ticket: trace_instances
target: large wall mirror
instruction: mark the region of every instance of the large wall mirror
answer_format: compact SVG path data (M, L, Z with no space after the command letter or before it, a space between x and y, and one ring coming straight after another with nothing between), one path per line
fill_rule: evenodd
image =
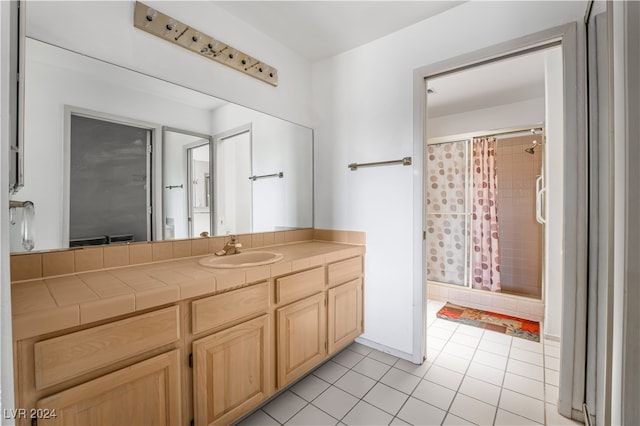
M36 207L35 250L49 250L76 246L259 232L313 227L313 133L311 129L195 91L27 37L25 45L25 183L18 198L32 200ZM11 251L22 251L19 225L11 226Z

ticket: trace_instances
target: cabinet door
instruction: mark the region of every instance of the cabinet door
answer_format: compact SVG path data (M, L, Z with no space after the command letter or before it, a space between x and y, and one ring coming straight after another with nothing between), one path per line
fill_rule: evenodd
M362 279L356 279L345 284L332 288L328 292L328 350L330 354L340 349L348 344L363 332L363 302Z
M58 425L102 425L106 426L117 425L178 425L181 421L181 403L179 357L179 350L174 350L53 395L38 401L37 407L51 415L51 419L39 419L37 424Z
M326 354L326 322L324 302L324 294L320 293L279 309L277 311L278 337L277 342L278 364L278 387L284 386L320 362Z
M269 382L269 328L268 315L254 319L193 342L194 372L194 401L195 421L196 425L227 424L257 405L268 396Z

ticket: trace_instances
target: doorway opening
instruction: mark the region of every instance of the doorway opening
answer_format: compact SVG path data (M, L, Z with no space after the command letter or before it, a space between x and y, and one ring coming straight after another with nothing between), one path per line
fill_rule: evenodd
M426 80L427 132L425 159L426 286L429 299L448 301L455 304L545 323L543 335L559 341L562 312L559 304L545 305L547 293L554 298L561 296L562 266L548 261L561 258L561 241L548 231L562 228L562 200L555 195L562 192L563 167L550 170L547 160L563 155L562 51L558 45L554 45ZM555 203L548 203L550 195Z
M496 312L502 307L510 307L522 312L542 314L544 321L542 334L560 341L562 352L557 360L558 395L556 412L568 417L580 417L584 391L584 344L585 332L582 294L579 289L586 278L587 244L583 237L586 233L587 225L587 182L579 178L587 167L585 146L578 141L584 140L584 112L579 106L579 89L584 83L584 75L577 72L577 30L575 25L567 24L418 69L414 72L415 150L423 154L416 163L420 172L415 176L414 199L420 202L414 208L416 232L415 252L423 254L414 271L414 298L422 301L422 306L414 308L414 356L421 354L420 362L433 354L427 345L427 316L433 309L433 304L427 300L435 294L441 299L457 296L468 305L475 300L481 308ZM466 251L474 244L472 230L465 226L474 219L467 217L460 233L461 243L453 247L462 251L462 286L428 280L427 264L429 253L428 220L437 213L428 209L429 165L429 148L436 138L448 138L448 142L465 141L468 147L477 139L492 137L505 130L524 130L533 126L542 129L544 138L521 149L526 157L528 148L541 154L544 145L543 168L537 172L546 183L546 191L536 197L535 180L531 183L533 190L529 203L538 204L546 221L542 240L544 264L540 296L506 294L481 283L486 289L473 289L473 263ZM556 49L555 59L560 66L555 73L557 78L543 80L542 116L521 116L512 104L518 103L527 104L525 98L500 105L487 105L474 108L484 111L473 119L468 111L455 113L454 103L441 105L441 113L433 113L437 97L449 90L446 84L437 86L433 83L483 69L490 69L492 65L528 57ZM489 99L496 100L510 93L499 93L493 97L486 94L463 101L468 105ZM488 86L476 78L467 83L471 88L465 92L482 90ZM549 107L547 98L554 93L560 100L554 108ZM461 215L473 216L473 202L468 210L462 210ZM550 81L568 82L559 87L551 85ZM515 255L519 241L508 252ZM468 179L465 188L473 187L472 179ZM549 326L557 324L557 332L551 332ZM487 114L499 110L502 105L502 114ZM550 117L560 118L560 124L554 122ZM467 147L466 156L472 156L471 149ZM535 216L535 207L527 212ZM472 202L463 198L462 205ZM529 107L541 102L531 101ZM561 211L551 214L558 206ZM529 69L523 68L520 73L526 73ZM448 260L445 250L445 268ZM552 149L559 149L557 156Z

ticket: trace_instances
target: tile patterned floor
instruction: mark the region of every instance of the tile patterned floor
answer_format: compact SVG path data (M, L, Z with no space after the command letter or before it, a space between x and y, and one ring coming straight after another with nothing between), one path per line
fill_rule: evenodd
M559 347L557 342L547 340L537 343L436 318L436 313L445 302L428 301L428 338L427 361L419 366L360 344L354 343L243 421L237 426L266 425L509 425L580 425L557 414Z

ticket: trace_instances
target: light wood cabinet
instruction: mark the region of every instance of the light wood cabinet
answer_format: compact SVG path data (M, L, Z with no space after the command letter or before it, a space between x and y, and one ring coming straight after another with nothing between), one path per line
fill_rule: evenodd
M269 303L268 283L264 282L241 289L209 297L192 302L192 333L195 334L227 325L244 318L248 318L267 311Z
M325 277L324 268L320 267L310 270L290 275L276 279L276 303L280 304L284 304L299 300L305 297L319 292L323 290L325 285Z
M96 379L42 399L38 401L37 408L49 413L51 418L38 418L38 425L102 425L106 426L119 425L178 425L181 421L181 403L179 357L179 350L175 350L141 362Z
M278 331L277 343L278 369L277 373L278 379L278 387L284 386L323 360L326 354L326 336L325 293L320 293L276 310Z
M328 330L327 334L328 346L328 353L332 354L346 346L363 332L363 301L362 278L357 279L328 290Z
M228 424L267 398L269 387L269 345L270 337L268 315L259 317L193 342L195 425L217 425Z
M327 266L328 283L331 287L345 282L349 280L357 278L361 276L363 272L363 258L360 256L352 258L332 263Z
M180 339L179 310L176 305L167 308L134 317L35 343L34 347L36 388L40 389L69 380L96 369L175 342Z
M327 264L317 265L290 273L267 278L263 281L239 288L175 302L158 308L16 341L15 346L16 405L27 410L55 410L56 417L38 419L38 424L69 425L224 425L233 423L269 398L278 390L288 385L352 342L363 330L363 258L358 256ZM29 426L30 418L17 419L19 426Z

